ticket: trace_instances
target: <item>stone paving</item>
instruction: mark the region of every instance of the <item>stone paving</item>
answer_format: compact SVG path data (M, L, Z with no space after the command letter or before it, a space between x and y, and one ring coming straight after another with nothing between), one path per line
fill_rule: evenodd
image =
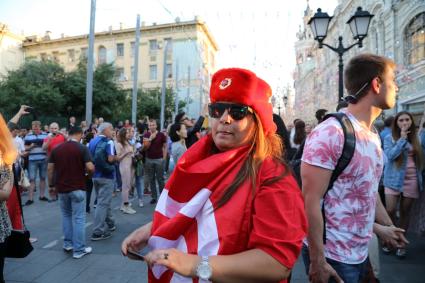
M113 199L113 211L116 221L117 230L113 232L113 236L106 240L94 242L89 240L93 225L93 212L87 215L87 244L93 247L93 253L80 259L73 259L71 254L65 253L62 249L62 238L60 212L58 202L47 203L36 200L34 204L24 209L26 223L33 237L39 240L33 244L34 250L26 259L7 259L5 265L5 278L7 283L70 283L101 283L109 282L126 283L147 282L147 269L145 263L138 261L132 261L120 254L120 246L123 239L132 231L138 227L150 221L154 206L149 204L150 197L145 197L145 207L139 209L135 200L133 206L138 213L131 215L125 215L119 211L120 197L118 196ZM425 283L425 238L420 238L409 236L411 243L408 256L405 260L400 260L392 255L381 255L381 283ZM299 259L293 270L293 283L308 282L302 263ZM23 201L27 200L24 195Z

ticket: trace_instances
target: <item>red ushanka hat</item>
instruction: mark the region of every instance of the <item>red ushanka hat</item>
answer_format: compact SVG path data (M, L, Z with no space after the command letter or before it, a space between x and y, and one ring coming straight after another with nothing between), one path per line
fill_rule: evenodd
M228 102L241 104L249 106L253 109L260 118L264 131L265 135L272 134L276 132L276 126L273 121L273 111L271 103L269 103L269 98L271 97L272 93L270 86L263 80L257 77L255 73L245 69L236 68L220 69L213 76L210 91L210 99L212 103L217 102Z

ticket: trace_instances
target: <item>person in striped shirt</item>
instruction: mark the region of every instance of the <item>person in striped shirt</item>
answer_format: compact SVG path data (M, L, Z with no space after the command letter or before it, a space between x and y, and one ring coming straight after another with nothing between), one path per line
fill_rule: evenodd
M44 139L47 139L47 134L41 131L41 121L32 121L32 132L25 137L24 141L25 145L25 149L29 152L28 158L29 162L28 167L30 183L29 196L28 200L26 201L25 205L29 205L33 204L34 200L35 180L38 172L40 180L39 186L40 192L39 201L48 201L48 199L45 195L45 184L47 168L46 157L46 151L42 147Z

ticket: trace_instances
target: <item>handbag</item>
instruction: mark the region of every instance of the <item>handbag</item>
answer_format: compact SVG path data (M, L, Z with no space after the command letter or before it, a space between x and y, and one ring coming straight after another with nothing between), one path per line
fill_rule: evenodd
M30 241L30 233L27 229L25 224L20 194L17 189L15 190L17 194L22 220L23 226L23 230L12 230L10 235L6 238L5 243L6 248L5 257L14 258L24 258L30 254L33 249L33 247Z
M24 224L24 230L12 230L10 235L7 237L5 242L6 250L5 256L11 258L24 258L30 254L33 249L32 245L30 241L30 232L26 229Z
M30 184L30 182L26 174L25 173L23 168L21 168L21 174L20 179L18 183L19 186L23 188L29 188Z

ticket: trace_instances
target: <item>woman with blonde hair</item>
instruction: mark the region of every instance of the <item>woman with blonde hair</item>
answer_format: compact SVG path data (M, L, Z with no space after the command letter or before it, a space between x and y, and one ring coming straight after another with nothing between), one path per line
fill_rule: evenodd
M3 272L6 247L5 242L6 238L11 234L11 224L6 206L6 202L9 197L12 190L14 181L13 177L12 166L17 156L17 151L14 145L12 136L1 114L0 115L0 277L0 283L4 282Z
M145 246L151 251L144 257L149 266L149 282L191 282L197 278L203 282L285 282L299 254L307 226L301 193L283 158L281 140L275 133L276 127L272 118L272 105L268 102L272 91L267 83L248 70L232 68L221 70L214 74L211 82L209 113L211 118L212 132L191 146L179 160L159 199L152 222L141 227L129 235L122 244L122 252L131 258Z

